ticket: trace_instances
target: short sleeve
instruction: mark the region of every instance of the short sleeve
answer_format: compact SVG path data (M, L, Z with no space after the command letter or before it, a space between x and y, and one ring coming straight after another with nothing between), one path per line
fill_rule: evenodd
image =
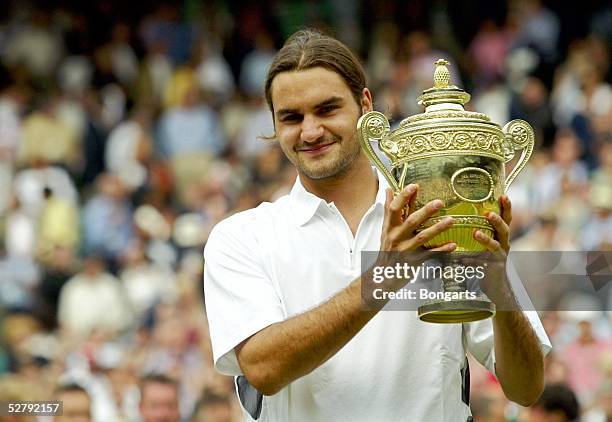
M546 333L536 310L517 272L512 257L511 253L508 258L507 271L507 275L516 298L520 306L531 325L540 342L540 347L544 356L546 356L552 349L552 345Z
M495 375L495 366L494 345L493 328L491 319L487 319L481 321L463 324L463 338L464 348L479 362L491 372Z
M492 319L488 319L476 322L463 324L463 337L464 347L484 366L495 375L495 359L493 329ZM539 341L540 349L545 357L553 347L545 331L537 313L534 309L531 301L514 267L512 260L509 257L507 267L507 275L516 298Z
M265 270L261 257L261 249L253 232L256 223L253 218L236 215L218 224L210 235L204 251L205 264L204 273L204 295L215 366L220 372L230 375L242 375L233 348L252 335L272 324L284 320L284 310L279 296Z

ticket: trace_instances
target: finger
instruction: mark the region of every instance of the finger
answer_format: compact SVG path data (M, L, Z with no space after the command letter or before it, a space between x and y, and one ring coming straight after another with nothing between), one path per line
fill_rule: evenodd
M474 231L474 237L476 241L477 241L481 244L486 247L486 249L492 252L496 252L500 250L501 246L499 242L491 237L487 236L479 230Z
M506 195L501 195L499 200L500 204L500 211L501 217L505 222L509 226L512 220L512 207L511 202L508 196Z
M437 199L429 202L425 206L410 214L403 223L401 228L403 232L409 235L412 233L422 224L428 219L435 215L444 205L444 204L441 200Z
M457 244L453 242L450 242L435 248L430 249L430 251L443 252L450 252L454 251L457 247Z
M383 231L386 231L388 229L389 223L390 205L393 199L393 192L391 188L386 188L385 190L386 198L385 196L384 212L383 227Z
M391 227L400 225L403 221L404 215L404 209L411 199L415 194L417 190L417 186L414 184L410 184L397 194L392 200L389 206L389 211L388 220Z
M435 237L435 236L451 227L454 222L453 217L447 217L432 226L425 229L403 241L399 243L399 250L412 250L423 245Z
M411 198L408 205L407 209L406 218L412 213L417 210L416 204L417 194L414 194ZM417 189L417 193L420 186L416 185Z
M495 231L496 238L499 242L502 248L507 251L509 248L509 227L507 223L497 214L493 212L488 212L487 218Z

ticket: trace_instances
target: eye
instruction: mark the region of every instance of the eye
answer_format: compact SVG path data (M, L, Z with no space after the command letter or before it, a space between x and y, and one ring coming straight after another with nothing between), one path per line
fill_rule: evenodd
M328 114L339 108L339 106L337 105L327 105L322 107L318 110L320 114Z
M284 123L291 123L300 122L302 119L302 115L298 114L286 114L280 118L280 121Z

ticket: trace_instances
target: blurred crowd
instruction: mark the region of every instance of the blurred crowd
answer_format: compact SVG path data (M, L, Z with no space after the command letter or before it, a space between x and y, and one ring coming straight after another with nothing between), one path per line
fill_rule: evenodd
M558 9L558 3L524 0L498 2L467 1L460 11L455 2L291 1L238 2L231 1L125 2L97 0L84 7L80 2L60 1L55 5L15 0L0 7L0 401L63 398L67 411L88 413L93 421L147 421L164 414L170 419L215 422L239 421L232 380L214 372L202 293L202 248L212 227L224 217L288 193L297 175L273 141L262 139L273 134L272 121L262 96L267 67L287 36L304 25L318 27L340 38L362 56L377 109L387 114L395 124L408 115L422 112L415 98L432 84L433 62L442 56L450 60L453 81L473 95L467 107L487 114L501 126L515 117L529 121L536 131L536 149L528 165L508 191L513 204L512 248L519 251L612 251L612 7L605 2L589 1L581 11ZM590 422L612 420L612 339L610 302L583 312L549 311L541 315L555 350L547 357L547 388L541 400L529 410L507 403L495 378L472 364L472 406L476 421L536 421L553 414Z

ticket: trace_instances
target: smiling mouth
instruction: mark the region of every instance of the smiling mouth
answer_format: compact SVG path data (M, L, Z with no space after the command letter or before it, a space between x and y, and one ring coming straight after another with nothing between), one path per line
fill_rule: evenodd
M328 142L330 143L320 144L315 146L303 148L298 149L298 152L314 153L325 150L328 147L334 144L336 142Z

